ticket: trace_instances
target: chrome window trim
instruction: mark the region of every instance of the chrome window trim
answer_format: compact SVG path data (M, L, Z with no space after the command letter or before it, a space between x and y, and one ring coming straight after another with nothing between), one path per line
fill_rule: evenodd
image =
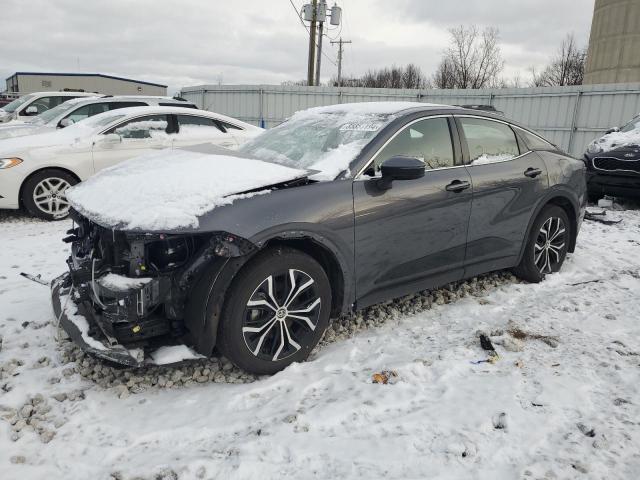
M363 171L364 173L376 159L382 150L384 150L390 142L394 140L399 134L407 128L416 123L423 120L439 118L451 118L453 114L439 114L437 115L425 116L413 120L405 125L394 133L371 157L369 161L362 167L354 177L354 181L381 178L378 176L369 176L365 179L362 178ZM465 165L455 165L451 167L443 167L436 169L429 169L428 171L440 170L461 167ZM455 156L455 151L452 138L452 151Z

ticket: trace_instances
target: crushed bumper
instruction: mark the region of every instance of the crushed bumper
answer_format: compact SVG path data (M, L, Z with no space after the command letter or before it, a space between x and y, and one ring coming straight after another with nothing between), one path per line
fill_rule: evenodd
M128 349L117 343L99 339L90 335L92 320L81 311L81 305L77 305L69 295L73 295L68 273L58 277L51 282L51 299L55 318L59 319L60 325L72 340L76 344L84 351L102 359L127 366L136 367L141 366L144 362L144 352L140 349Z

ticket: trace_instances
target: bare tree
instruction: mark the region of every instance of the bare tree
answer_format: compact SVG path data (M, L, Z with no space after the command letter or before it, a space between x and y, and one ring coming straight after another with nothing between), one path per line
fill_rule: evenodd
M581 85L583 81L586 58L586 47L578 48L573 34L568 34L562 42L561 46L555 56L551 58L551 63L547 66L538 74L533 66L531 69L532 77L531 86L550 86Z
M438 68L434 74L432 78L433 84L436 88L445 89L449 89L456 88L455 73L455 68L453 62L448 58L443 58Z
M380 88L392 88L396 89L405 88L411 88L415 89L426 88L429 86L429 82L419 67L413 64L409 64L404 67L391 66L375 70L370 70L360 77L342 77L342 86L355 87ZM332 78L329 84L337 87L337 79Z
M450 47L445 51L442 61L433 77L433 83L440 88L468 88L475 89L493 86L499 83L498 75L502 70L504 65L498 43L499 31L495 28L487 27L481 33L475 25L467 27L461 26L450 29L451 39Z

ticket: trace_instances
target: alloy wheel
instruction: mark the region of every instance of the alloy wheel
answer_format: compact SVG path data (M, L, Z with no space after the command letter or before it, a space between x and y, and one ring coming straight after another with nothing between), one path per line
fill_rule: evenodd
M321 300L315 281L309 274L297 269L290 269L286 272L269 276L261 282L251 295L244 311L242 333L246 345L253 355L264 360L275 361L286 359L311 342L320 318Z
M558 270L559 266L562 262L566 238L566 227L563 220L558 217L550 217L542 225L535 242L534 247L534 262L539 271L543 274L551 273Z
M33 200L38 209L47 214L55 216L62 215L66 215L69 209L69 204L64 193L70 186L69 182L63 179L55 177L50 177L44 179L37 184L33 191Z

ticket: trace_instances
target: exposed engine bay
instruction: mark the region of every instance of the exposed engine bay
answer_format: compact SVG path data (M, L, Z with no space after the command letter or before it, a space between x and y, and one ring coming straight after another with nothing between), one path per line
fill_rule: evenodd
M226 232L183 234L149 234L124 232L105 228L84 218L76 212L72 212L73 225L64 241L71 244L71 254L66 261L70 272L53 281L53 302L56 315L67 332L84 348L104 358L129 365L139 365L144 359L144 351L158 346L189 342L185 311L190 288L201 273L217 257L221 259L246 255L256 249L250 242ZM88 324L87 332L74 323L72 315L66 315L60 298L68 295ZM98 348L86 336L103 344L105 349Z

